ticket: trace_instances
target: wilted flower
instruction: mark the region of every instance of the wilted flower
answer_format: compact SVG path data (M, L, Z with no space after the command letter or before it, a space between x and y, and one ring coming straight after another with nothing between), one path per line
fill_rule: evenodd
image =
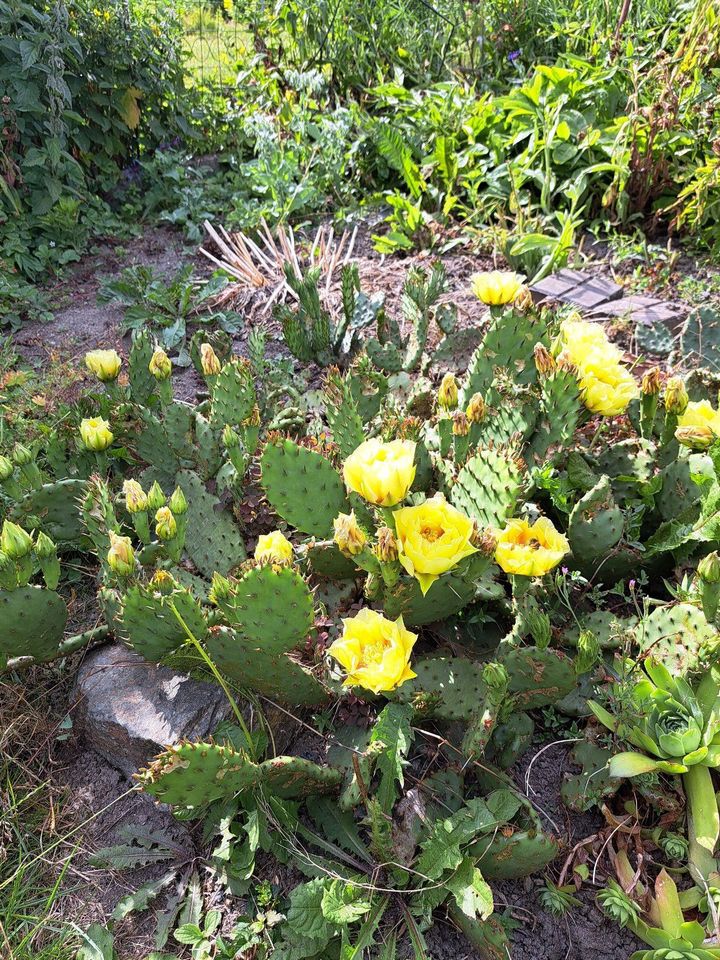
M293 557L292 543L279 531L277 530L259 537L254 553L254 559L260 563L269 563L279 565L291 565Z
M85 358L85 362L86 368L98 378L102 382L110 382L116 379L121 369L122 361L118 353L114 350L96 350L86 353Z
M96 452L101 452L107 449L113 442L114 436L110 429L109 423L104 419L100 417L83 419L80 424L80 436L86 448L91 451Z
M126 510L132 514L148 510L148 499L139 482L132 479L126 479L123 484L123 492L125 499Z
M354 556L362 552L368 539L356 521L354 510L347 514L339 514L334 521L334 540L342 553L349 556Z
M201 368L205 376L214 376L220 373L221 369L220 361L215 352L211 344L207 343L203 343L200 348L201 360Z
M408 573L417 579L423 594L427 593L434 581L442 574L453 568L463 559L478 551L472 544L473 521L448 503L440 493L422 504L397 510L394 515L398 543L399 561Z
M653 396L659 394L661 387L660 371L658 367L655 367L645 373L642 378L641 387L642 394L648 396Z
M511 303L515 300L523 289L525 277L513 272L489 271L475 274L471 278L471 288L473 292L484 304L497 306Z
M442 409L449 410L453 410L457 407L458 401L458 385L455 376L451 373L447 373L443 378L438 393L438 404Z
M391 563L397 561L398 557L398 546L393 532L388 526L382 526L377 531L377 543L374 551L378 559L384 563Z
M556 567L569 551L569 544L565 536L558 532L550 520L542 517L531 524L526 519L511 519L498 534L495 555L496 561L503 571L509 574L533 577L543 576Z
M344 684L348 686L360 686L374 693L393 690L416 675L410 668L410 657L417 635L407 630L401 616L395 621L389 620L376 611L366 608L353 618L345 619L343 634L328 648L328 652L345 670L347 675Z
M469 435L470 425L468 419L465 413L461 411L455 411L452 418L452 431L453 435L462 437Z
M465 412L467 418L470 423L480 423L485 418L486 412L486 403L481 393L474 393L470 399Z
M361 444L345 461L343 472L345 483L350 490L357 493L370 503L380 506L393 506L405 498L415 478L416 468L414 464L416 443L405 440L395 440L385 444L380 439L370 439Z
M171 540L177 535L177 522L170 508L165 506L159 508L155 514L155 532L159 539L164 541Z
M120 536L110 530L109 537L111 546L107 554L107 560L108 564L113 571L120 576L129 576L135 571L135 557L130 537Z
M156 348L149 364L149 371L154 378L159 381L165 381L170 378L172 371L172 364L169 357L164 350L160 348Z
M537 371L542 376L548 376L555 371L557 365L555 359L543 344L537 343L534 348L534 358Z

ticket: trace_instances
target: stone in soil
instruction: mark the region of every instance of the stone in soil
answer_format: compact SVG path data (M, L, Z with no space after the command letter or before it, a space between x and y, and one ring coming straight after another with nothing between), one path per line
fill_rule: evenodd
M229 713L229 703L220 687L191 679L170 669L149 663L136 653L119 644L110 644L92 651L85 659L78 672L73 700L76 704L75 722L92 748L126 776L130 776L163 748L184 739L201 740L209 736Z

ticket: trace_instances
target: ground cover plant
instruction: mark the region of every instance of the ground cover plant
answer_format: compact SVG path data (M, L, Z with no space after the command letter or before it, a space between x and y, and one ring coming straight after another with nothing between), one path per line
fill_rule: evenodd
M717 3L522 2L282 0L278 3L0 0L0 325L0 666L0 947L11 960L201 960L407 958L703 960L720 956L720 479L718 209L720 27ZM618 281L607 319L584 305L542 297L536 285L566 265L592 270L591 249ZM169 717L193 683L195 719L178 734ZM93 683L110 675L98 712L92 715ZM142 726L154 714L163 733Z

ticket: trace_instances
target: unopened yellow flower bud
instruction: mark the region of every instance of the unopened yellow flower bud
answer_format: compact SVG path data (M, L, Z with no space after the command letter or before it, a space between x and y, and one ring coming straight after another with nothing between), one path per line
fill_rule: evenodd
M132 479L126 479L123 484L123 492L125 499L126 510L132 514L148 510L148 503L147 496L143 490L139 482Z
M156 511L161 507L165 505L166 499L162 489L156 480L151 486L147 495L147 509L152 512Z
M110 429L109 423L101 417L95 418L87 418L82 420L80 426L80 435L84 445L89 450L95 452L101 452L107 449L113 442L114 436Z
M14 469L13 464L9 458L5 456L0 456L0 482L6 481L12 478L14 473Z
M205 376L214 376L220 373L221 369L221 364L211 344L207 343L203 343L200 348L201 360L201 368Z
M110 530L109 537L111 545L107 555L107 561L112 571L121 576L129 576L135 571L135 557L130 537L120 536Z
M348 514L339 514L334 521L334 540L343 554L350 556L354 556L360 553L365 547L367 538L357 521L353 510Z
M392 563L398 559L398 545L393 531L388 527L385 526L378 529L377 534L377 543L375 549L375 554L380 561L386 563Z
M177 582L170 572L165 570L157 570L151 579L149 585L151 589L166 596L171 594L178 585Z
M156 348L149 364L149 371L154 378L160 382L165 381L170 378L172 371L172 364L166 352L161 348Z
M466 410L466 417L470 423L480 423L485 418L486 412L486 404L482 394L476 393L471 397Z
M449 410L453 410L457 407L458 401L458 385L454 375L448 372L443 378L438 393L438 404L442 409Z
M17 443L13 449L12 458L14 463L18 466L24 466L33 462L33 455L31 450L21 443Z
M178 485L175 489L170 497L169 504L170 509L175 516L182 516L187 512L188 506L186 498L182 489Z
M686 446L694 450L703 450L709 448L712 444L715 438L715 434L708 426L692 426L678 427L675 432L675 437L681 445Z
M177 533L177 522L172 512L169 507L165 506L158 509L155 515L156 526L155 531L159 539L164 541L173 539Z
M557 366L556 362L551 353L547 350L543 344L537 343L534 348L534 357L537 370L540 375L546 377L553 373Z
M5 520L0 535L0 549L9 557L13 560L19 560L26 556L32 548L32 537L22 527L8 520Z
M698 576L705 582L710 583L716 583L720 582L720 556L716 550L700 559L697 569Z
M641 389L643 395L650 396L659 394L661 388L660 371L658 367L655 367L645 373L642 378Z
M98 378L102 382L109 382L114 381L117 377L121 368L122 361L118 353L114 350L94 350L85 354L85 362L86 368Z
M666 411L671 414L680 415L686 410L689 400L688 394L682 379L678 377L672 377L667 380L665 390L664 403Z
M470 426L468 418L464 412L460 411L456 411L453 415L452 420L452 433L456 436L467 436L469 432Z

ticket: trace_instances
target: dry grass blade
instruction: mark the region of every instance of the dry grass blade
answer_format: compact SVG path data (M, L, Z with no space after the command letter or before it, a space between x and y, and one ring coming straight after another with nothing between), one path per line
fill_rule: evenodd
M273 232L263 219L255 240L243 232L230 233L221 226L217 228L207 221L203 224L209 237L217 249L217 254L202 247L200 252L216 266L235 279L210 302L212 307L225 307L230 304L245 306L251 305L254 312L268 313L274 304L283 302L289 298L298 299L285 277L285 264L290 264L296 277L301 278L308 269L319 269L321 278L320 285L327 299L338 271L352 256L358 228L343 232L338 240L331 225L320 225L309 245L298 241L291 226L279 225Z

